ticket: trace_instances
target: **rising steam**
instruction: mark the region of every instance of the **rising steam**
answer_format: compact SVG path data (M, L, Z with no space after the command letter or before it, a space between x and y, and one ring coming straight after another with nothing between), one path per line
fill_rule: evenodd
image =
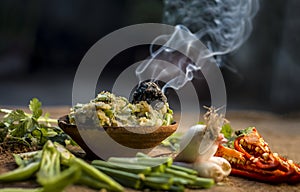
M195 72L202 69L212 63L212 59L216 60L218 66L224 65L221 56L230 53L240 47L250 35L252 28L251 22L258 10L259 5L257 0L168 0L164 0L165 8L163 20L166 24L176 25L174 33L169 35L168 34L157 37L153 42L154 46L158 42L165 44L155 51L153 44L150 48L151 59L144 62L136 68L136 74L140 81L143 81L145 77L149 77L150 72L152 81L161 80L166 81L163 91L169 87L178 90L195 77ZM165 61L175 64L176 67L171 67ZM178 51L186 53L186 56L178 54ZM199 40L204 44L199 45Z

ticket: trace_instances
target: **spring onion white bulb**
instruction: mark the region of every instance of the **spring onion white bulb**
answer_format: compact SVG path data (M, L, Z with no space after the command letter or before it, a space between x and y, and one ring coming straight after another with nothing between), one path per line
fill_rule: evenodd
M180 152L175 158L175 162L180 162L179 164L183 166L192 168L197 170L199 176L211 178L214 178L216 182L220 181L230 174L231 170L231 166L227 160L221 157L214 157L214 155L218 149L218 145L224 141L224 137L220 132L222 126L225 120L223 116L218 114L215 109L209 108L208 112L204 116L205 121L205 125L200 124L192 126L185 134L182 138L180 144Z

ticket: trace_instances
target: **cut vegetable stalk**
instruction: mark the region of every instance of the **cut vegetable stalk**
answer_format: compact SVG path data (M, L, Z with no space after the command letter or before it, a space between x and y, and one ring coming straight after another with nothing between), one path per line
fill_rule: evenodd
M80 178L75 182L78 184L83 185L96 189L106 189L110 191L113 191L113 189L107 184L103 182L97 180L91 177L86 174L82 174Z
M138 174L140 173L147 174L151 172L151 167L142 165L136 165L120 163L109 162L100 160L94 160L93 162L92 160L92 165L100 166L109 168L114 169L116 169L126 171L132 173Z
M172 175L173 174L165 173L153 172L148 175L146 176L155 177L168 178L172 178L173 180L173 184L178 185L186 185L190 183L193 183L193 180L183 178Z
M162 177L158 177L148 176L150 177L145 177L145 179L143 181L145 185L146 186L156 189L169 190L171 187L173 183L173 179L171 178Z
M196 170L187 168L180 166L172 164L170 167L171 169L184 172L188 174L195 175L199 174L198 173Z
M139 189L141 186L141 180L144 179L145 176L142 174L135 174L119 170L109 168L100 166L94 166L98 169L102 171L113 178L119 182L123 185L129 187L136 188L134 189Z
M212 188L210 187L214 186L215 183L213 179L209 178L205 178L197 177L196 180L193 181L193 183L186 185L190 188Z
M185 191L185 187L182 185L173 185L170 187L170 191L179 192L184 192Z
M192 175L188 174L185 172L174 170L170 168L166 168L165 171L165 172L179 177L188 179L193 180L194 180L198 177L196 175Z
M49 183L49 179L51 179L59 175L60 175L60 154L56 149L53 143L49 141L44 145L43 149L41 161L40 168L37 174L37 180L40 184L44 186L45 184Z
M2 188L1 190L0 188L0 192L43 192L43 188L31 188L33 189L29 188L28 189L22 188Z
M136 157L139 157L152 158L146 154L141 152L137 152Z
M14 157L16 162L19 166L25 166L33 162L37 162L41 160L42 154L42 150L38 150L40 151L34 151L28 152L17 154L13 154Z
M135 158L117 158L111 157L113 158L109 158L108 162L116 163L120 163L130 165L138 165L151 167L152 171L163 172L164 172L165 168L165 166L164 164L160 164L156 162L155 163L147 161L137 161L137 159Z
M182 178L183 178L189 181L188 187L197 188L209 188L213 186L214 184L214 180L209 178L204 178L198 177L194 175L190 175L185 172L183 172L175 170L168 168L166 168L165 172L171 174L172 174L177 177Z
M169 167L170 166L172 165L173 161L174 160L170 157L159 157L155 158L149 157L144 157L128 158L112 157L107 161L112 162L118 162L122 163L123 162L128 163L143 164L147 164L156 165L163 164Z
M122 186L107 175L103 173L94 167L90 165L84 161L78 158L72 158L72 161L80 166L83 171L88 174L92 177L98 180L108 184L109 185L110 185L114 192L115 191L122 191L124 190Z
M83 172L98 180L108 184L114 192L115 191L122 191L124 190L122 186L111 178L97 169L81 159L77 158L71 153L61 145L57 143L55 143L56 149L60 152L61 156L61 160L62 164L66 165L75 164L79 165Z
M165 168L165 167L169 167L172 164L173 160L171 157L163 157L157 158L145 157L127 158L118 158L112 157L108 159L108 162L119 163L136 165L140 165L147 166L151 167L153 171L164 172Z
M40 162L35 162L30 164L25 167L18 168L12 171L4 173L0 175L0 181L5 182L20 181L28 179L33 176L34 173L38 170L40 166Z
M71 166L65 170L54 176L50 178L44 178L47 179L45 183L44 181L43 184L42 184L44 188L43 192L62 191L67 186L75 182L80 178L81 172L79 166L73 165L75 166Z

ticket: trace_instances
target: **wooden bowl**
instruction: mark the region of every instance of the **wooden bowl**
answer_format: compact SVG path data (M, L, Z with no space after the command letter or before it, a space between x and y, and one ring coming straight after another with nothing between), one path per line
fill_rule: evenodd
M177 130L178 124L174 122L173 124L168 126L152 127L125 127L127 128L121 127L104 127L104 129L109 136L115 141L120 144L127 147L135 149L147 149L152 148L158 145L165 139ZM58 123L59 127L66 133L88 154L95 155L92 151L86 144L82 138L76 125L70 124L68 115L59 118ZM154 132L149 132L149 130ZM137 133L137 129L139 129L138 131Z

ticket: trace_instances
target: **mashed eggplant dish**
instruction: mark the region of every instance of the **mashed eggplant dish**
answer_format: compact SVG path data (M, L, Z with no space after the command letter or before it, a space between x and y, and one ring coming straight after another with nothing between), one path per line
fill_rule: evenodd
M140 126L155 126L168 125L172 124L173 120L173 112L170 108L165 95L161 91L159 87L153 82L146 82L141 84L133 94L133 101L129 102L125 97L117 96L112 93L108 92L102 92L97 95L93 100L86 104L78 104L71 108L71 112L69 116L71 123L75 124L75 117L76 115L76 120L85 121L87 117L91 117L95 110L99 120L100 126L121 126L125 127Z

